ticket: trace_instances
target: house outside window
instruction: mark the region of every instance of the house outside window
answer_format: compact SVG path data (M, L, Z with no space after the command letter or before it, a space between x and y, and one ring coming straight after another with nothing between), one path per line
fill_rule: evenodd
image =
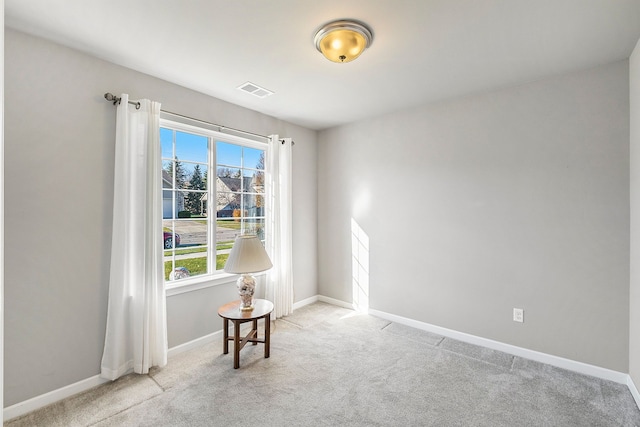
M161 123L160 138L162 157L163 203L162 210L164 243L164 276L167 283L189 282L196 280L207 280L223 273L223 268L236 236L244 234L256 234L263 241L265 221L264 191L266 144L248 139L163 119Z

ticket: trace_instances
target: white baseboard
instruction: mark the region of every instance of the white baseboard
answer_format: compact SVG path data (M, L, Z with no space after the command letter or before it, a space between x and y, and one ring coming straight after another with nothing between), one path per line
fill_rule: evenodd
M318 301L324 302L330 304L353 310L354 308L353 304L349 303L339 300L324 296L320 295L318 295Z
M318 295L315 295L315 296L304 299L293 304L293 309L294 311L300 308L314 303L318 301L319 299Z
M636 404L640 409L640 393L636 387L630 375L628 375L627 383L626 383L636 403Z
M173 347L168 350L168 358L195 348L201 347L207 344L215 341L221 339L222 334L224 330L220 330L204 336L182 344Z
M4 408L3 413L3 419L7 421L56 402L60 400L90 389L102 384L109 382L109 380L100 377L100 374L86 379L35 397Z
M369 314L391 321L409 326L461 341L500 351L520 357L536 361L561 368L607 380L622 384L627 384L629 375L624 373L544 353L492 340L422 322L407 318L372 309L369 309Z

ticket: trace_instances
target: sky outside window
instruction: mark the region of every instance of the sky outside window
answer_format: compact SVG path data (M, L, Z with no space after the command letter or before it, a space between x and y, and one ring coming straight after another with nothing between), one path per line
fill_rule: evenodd
M186 173L191 175L194 165L188 162L195 162L203 164L207 163L208 138L204 136L183 132L175 131L176 140L175 155L182 164ZM238 145L217 141L216 144L216 163L226 166L240 168L240 160L244 155L244 168L257 168L263 150L246 147L242 147ZM166 160L174 158L173 147L173 130L164 128L160 128L160 135L162 158Z

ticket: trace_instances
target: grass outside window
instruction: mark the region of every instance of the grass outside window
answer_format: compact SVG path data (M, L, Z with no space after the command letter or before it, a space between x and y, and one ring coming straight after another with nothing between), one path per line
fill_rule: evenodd
M176 267L184 267L190 272L191 276L194 276L206 274L207 270L207 257L200 257L198 258L194 258L179 260L176 261ZM223 269L229 254L219 254L216 258L216 269L219 270ZM164 264L164 272L165 280L169 280L169 276L171 272L171 261L166 261Z

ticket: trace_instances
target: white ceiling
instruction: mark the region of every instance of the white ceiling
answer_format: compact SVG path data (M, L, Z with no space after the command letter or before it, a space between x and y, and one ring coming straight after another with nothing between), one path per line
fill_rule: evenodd
M413 106L517 84L627 58L640 37L640 0L219 0L5 0L5 26L53 40L101 58L275 117L314 129L321 129ZM313 43L314 32L324 23L339 18L353 18L366 22L374 32L373 45L354 62L343 64L329 62L317 52ZM248 80L276 93L261 100L235 88Z

